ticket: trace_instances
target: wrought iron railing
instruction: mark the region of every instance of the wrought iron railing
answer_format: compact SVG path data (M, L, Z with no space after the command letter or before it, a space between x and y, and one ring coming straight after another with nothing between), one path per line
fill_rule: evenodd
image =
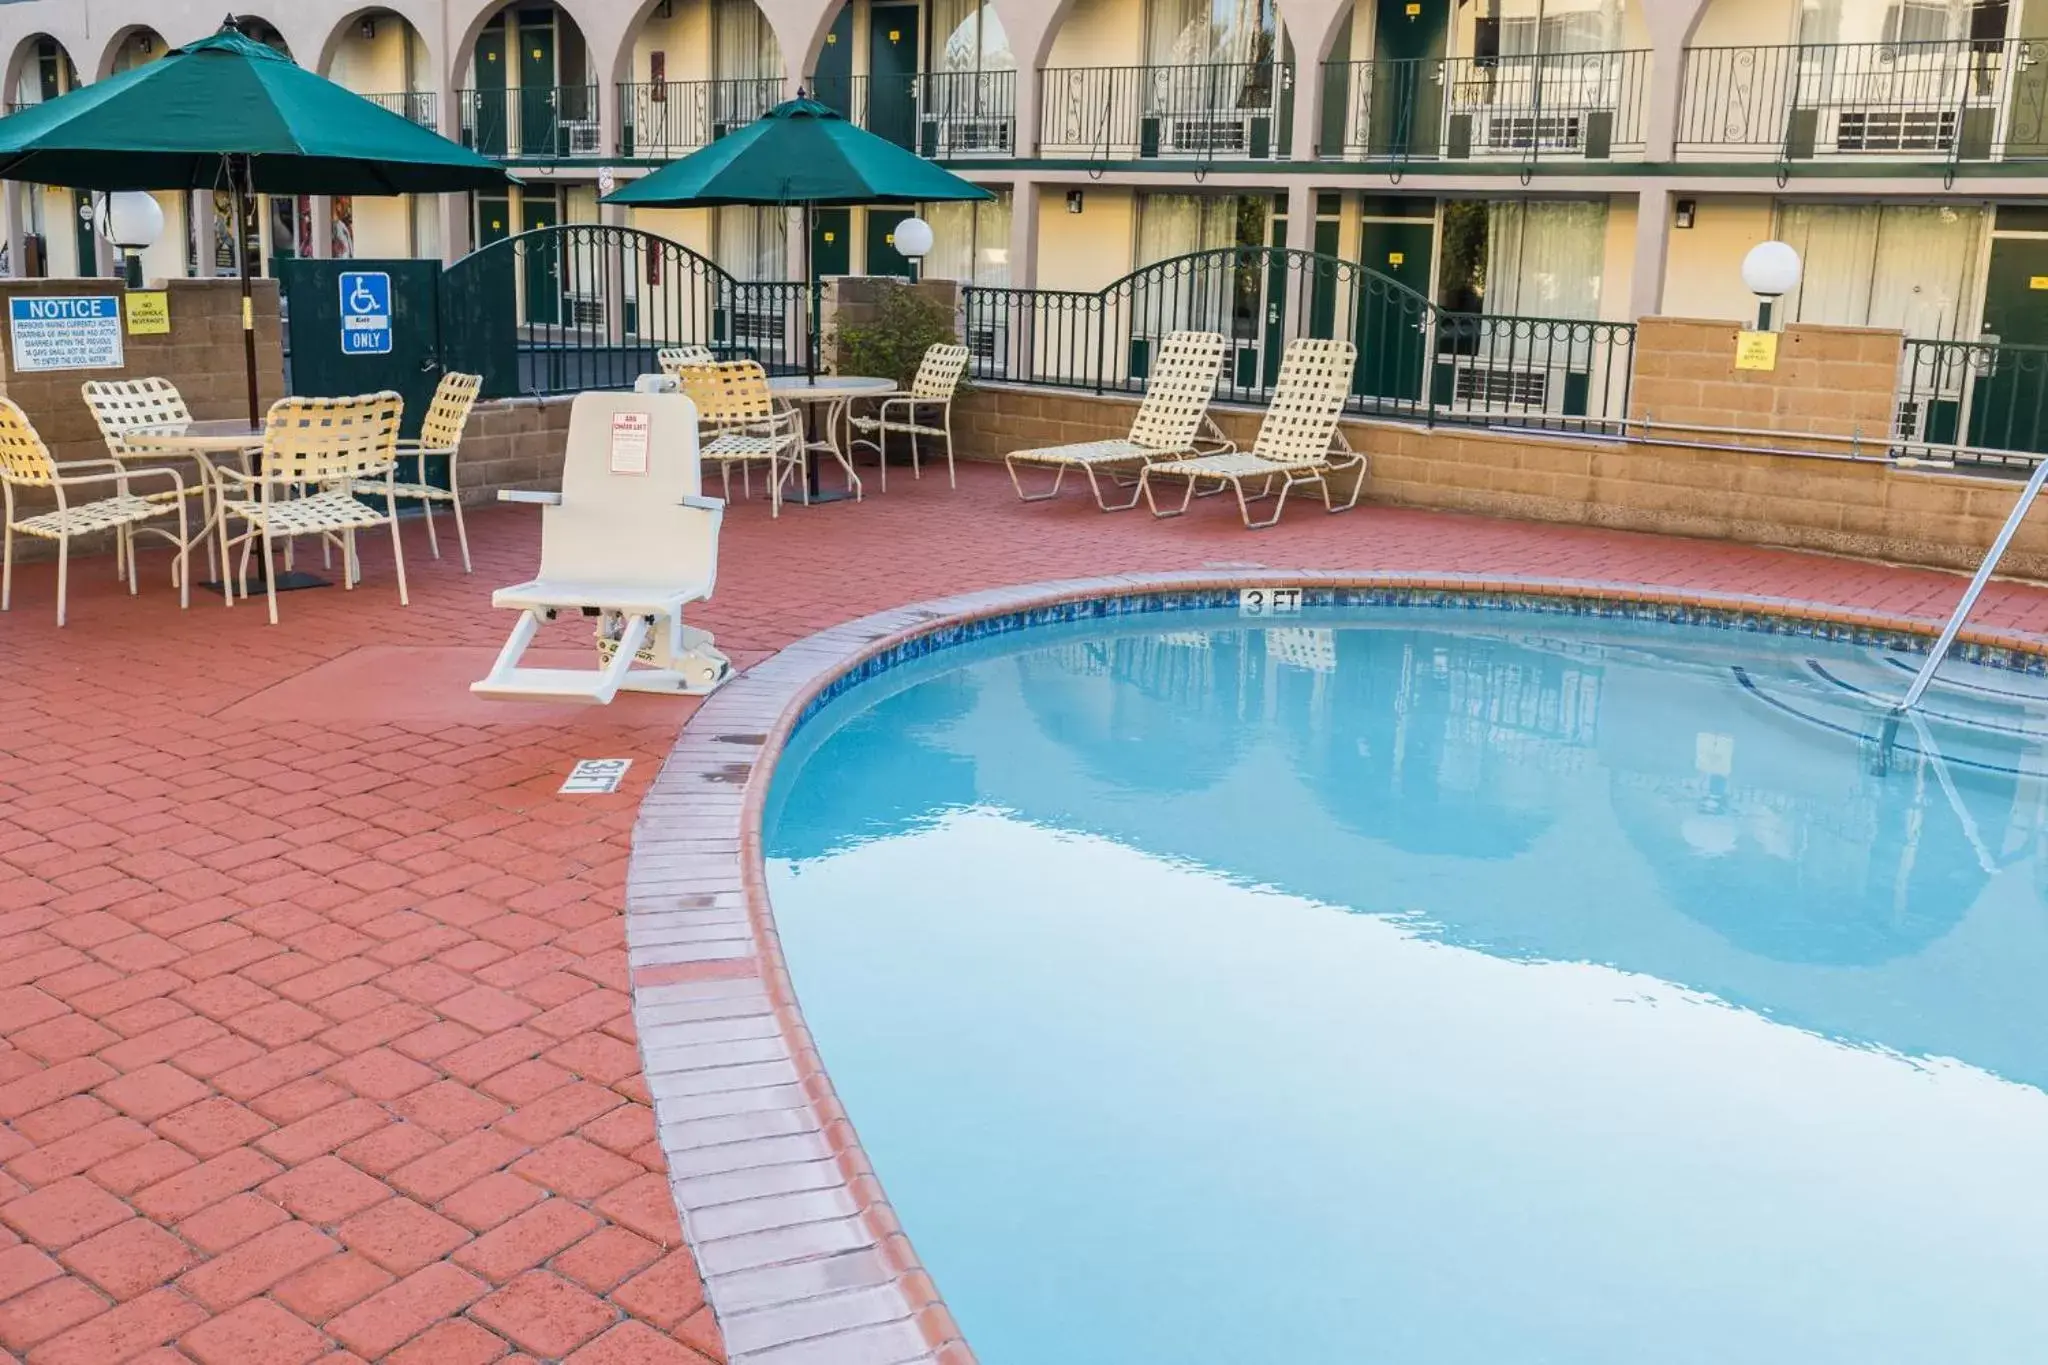
M1359 161L1460 160L1529 162L1558 158L1596 160L1642 153L1646 143L1644 111L1651 55L1647 50L1329 63L1325 66L1318 148L1323 158Z
M991 70L975 72L930 72L889 76L813 76L805 85L812 97L835 109L853 123L930 158L947 159L1015 155L1015 71Z
M444 331L444 364L484 375L486 395L551 394L630 387L638 376L657 369L656 353L663 346L702 344L723 358L755 358L773 373L801 372L811 362L810 291L800 282L741 280L678 243L635 229L578 223L531 231L493 243L452 264L442 276L442 303L463 326Z
M1445 311L1406 286L1342 258L1275 248L1238 248L1197 253L1148 266L1096 292L966 286L963 292L965 332L975 378L1106 392L1142 392L1158 342L1173 330L1221 331L1231 346L1217 397L1229 401L1259 404L1270 396L1287 339L1298 336L1352 339L1360 348L1350 407L1356 412L1432 423L1453 422L1618 433L1627 412L1635 329L1632 323L1468 314Z
M1245 63L1044 69L1041 75L1039 150L1042 155L1101 159L1258 160L1287 158L1292 117L1293 67L1283 61Z
M621 156L671 159L703 147L759 117L786 97L787 86L782 77L770 78L622 84L618 87Z
M429 90L373 93L363 94L363 98L420 126L435 129L438 125L438 93Z
M1682 156L1772 160L1787 164L1827 158L1893 158L1936 163L2048 157L2048 39L1967 39L1950 41L1691 48L1686 51L1675 149Z
M457 90L461 142L484 155L512 159L542 160L602 157L605 153L600 135L599 102L600 89L596 84Z
M1993 341L1949 341L1912 339L1905 341L1893 438L1900 453L1925 456L1931 447L1972 446L1967 463L2028 468L2037 462L2023 452L2048 453L2048 346L2007 345Z

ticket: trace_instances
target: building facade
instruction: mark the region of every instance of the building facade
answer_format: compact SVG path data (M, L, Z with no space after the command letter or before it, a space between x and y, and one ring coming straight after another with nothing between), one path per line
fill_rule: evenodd
M1258 245L1342 258L1462 313L1618 321L1654 314L1740 319L1752 308L1737 271L1750 245L1777 236L1802 249L1807 280L1783 306L1788 320L1897 327L1926 340L2048 343L2048 0L764 0L409 0L368 9L330 0L290 0L242 23L298 61L511 165L525 184L502 196L264 202L242 227L264 255L459 256L509 235L562 223L603 222L646 229L703 254L739 280L793 279L803 243L780 210L623 211L598 205L600 188L698 148L803 87L865 125L995 190L992 203L929 208L938 243L925 269L992 288L1093 291L1154 263L1205 250ZM26 0L0 8L8 103L28 104L155 57L218 26L219 10L190 0ZM71 275L111 268L76 194L10 184L6 196L8 269ZM170 229L145 262L159 276L232 271L237 237L224 196L164 196ZM821 273L902 272L889 235L902 209L821 212L812 245ZM1280 280L1238 283L1228 311L1248 346L1289 307Z

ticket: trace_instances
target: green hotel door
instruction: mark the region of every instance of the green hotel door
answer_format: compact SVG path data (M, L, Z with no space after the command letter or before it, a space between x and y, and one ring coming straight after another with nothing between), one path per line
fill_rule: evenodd
M1967 444L2025 451L2048 451L2048 351L2004 353L1994 369L1976 378L1970 410ZM1983 327L1988 341L1994 335L2003 346L2048 346L2048 237L1994 236L1987 272Z
M565 149L558 146L556 38L553 9L520 10L518 18L520 81L518 151L525 156L559 156Z
M1401 400L1421 399L1430 343L1427 300L1430 290L1435 229L1433 220L1368 220L1361 225L1360 264L1365 270L1414 291L1413 296L1400 289L1389 290L1368 276L1361 282L1356 333L1360 356L1354 379L1354 390L1364 396Z
M507 78L507 33L504 17L502 13L480 32L476 40L473 57L474 106L467 122L473 149L485 156L503 156L508 149Z
M820 279L831 276L844 276L851 273L850 236L851 214L847 208L821 208L813 211L812 226L812 265L814 276Z
M910 262L893 246L893 233L897 224L914 214L910 208L891 207L867 209L865 228L865 273L871 276L891 276L908 279L911 274Z
M560 234L550 234L515 246L523 246L526 321L531 325L559 325L562 321L562 278L560 256ZM522 194L522 232L532 232L559 224L559 209L551 186L544 194L529 187Z
M849 119L853 113L851 96L852 8L849 2L839 10L827 35L814 69L810 95Z
M1441 62L1445 55L1449 15L1449 0L1377 0L1368 154L1372 158L1434 157L1438 149L1442 119Z
M867 130L907 149L916 147L916 84L919 48L919 9L916 4L880 3L870 6Z

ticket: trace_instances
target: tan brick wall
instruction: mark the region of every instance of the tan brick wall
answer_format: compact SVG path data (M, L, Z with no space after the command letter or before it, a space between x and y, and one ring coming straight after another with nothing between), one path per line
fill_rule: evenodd
M1734 364L1738 326L1730 322L1673 318L1647 318L1638 323L1629 414L1632 419L1771 431L1857 435L1882 443L1891 431L1903 343L1902 332L1793 323L1781 333L1775 370L1737 370Z
M2013 504L2019 485L2006 480L1889 468L1885 465L1704 448L1571 439L1457 428L1418 429L1387 423L1347 422L1347 439L1371 456L1364 500L1387 504L1802 548L1933 567L1974 569ZM1126 434L1136 399L981 385L956 404L955 427L962 458L997 459L1010 450ZM2048 517L2036 518L2021 530L2004 563L2007 573L2048 581ZM1211 413L1241 446L1249 446L1260 418L1256 409L1218 408ZM1288 516L1319 514L1304 502Z
M465 503L492 502L500 489L557 490L560 484L572 399L571 395L545 398L510 398L479 403L473 411L461 445L461 478Z
M823 286L820 303L821 356L824 368L829 371L837 369L836 339L842 326L859 326L873 322L879 313L881 299L888 290L905 283L892 277L847 276L828 279ZM948 280L920 280L908 286L914 293L936 301L954 313L957 320L961 304L959 283Z

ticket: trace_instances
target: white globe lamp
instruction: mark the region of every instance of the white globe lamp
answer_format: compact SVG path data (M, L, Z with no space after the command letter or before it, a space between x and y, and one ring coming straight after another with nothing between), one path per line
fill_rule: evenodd
M1798 251L1783 241L1766 241L1752 248L1742 261L1741 272L1744 283L1759 299L1757 330L1769 330L1773 306L1778 298L1798 287L1802 277L1802 263Z
M912 263L912 277L916 278L921 261L931 251L934 241L933 231L928 222L917 216L911 216L900 221L893 230L892 236L895 249Z
M164 224L163 210L153 195L140 191L123 191L102 195L95 215L97 232L112 244L124 255L126 282L130 288L139 288L143 282L140 253L156 243L162 235Z

